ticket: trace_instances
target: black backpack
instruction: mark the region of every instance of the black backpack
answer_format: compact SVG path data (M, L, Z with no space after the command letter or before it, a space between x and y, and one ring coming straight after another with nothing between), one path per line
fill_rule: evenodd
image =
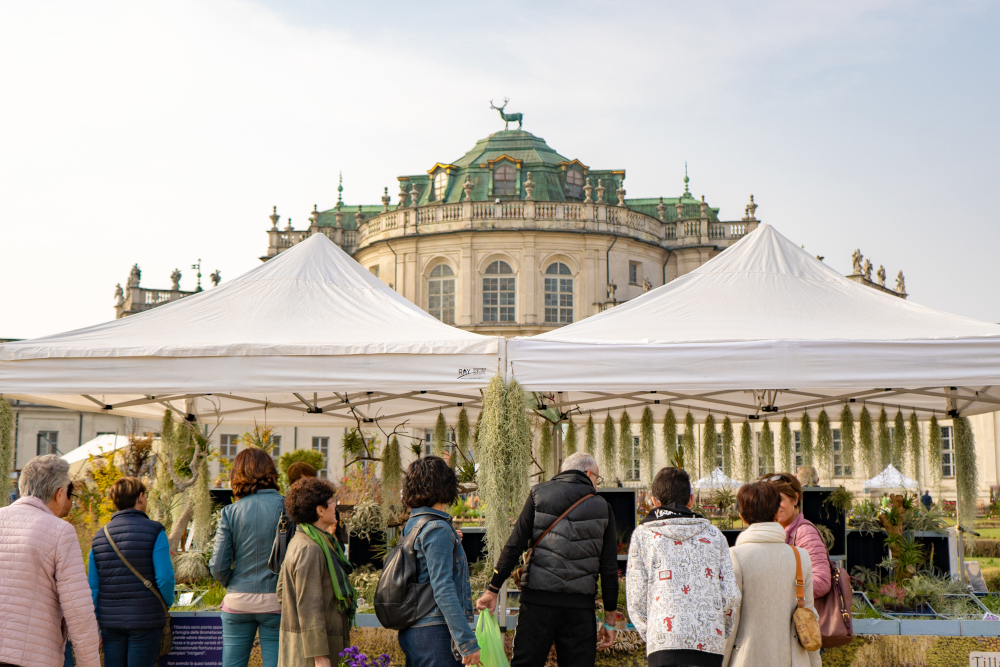
M430 520L449 521L441 517L423 515L408 534L402 538L385 559L383 569L379 579L373 601L376 616L381 625L387 629L400 630L408 628L428 614L436 605L430 583L417 583L418 573L418 565L414 547L415 540L422 529Z

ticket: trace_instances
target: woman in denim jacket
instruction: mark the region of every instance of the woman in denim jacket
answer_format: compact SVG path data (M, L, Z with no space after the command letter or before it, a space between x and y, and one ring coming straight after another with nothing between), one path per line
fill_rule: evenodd
M432 456L411 462L402 483L402 501L412 511L403 531L405 537L423 514L436 518L425 524L414 543L418 564L418 582L430 582L436 606L425 617L398 633L399 643L406 657L406 667L447 667L479 664L479 647L472 629L473 611L468 565L459 536L453 528L447 508L458 497L458 483L455 473L442 458ZM451 649L454 645L462 659L457 658Z
M277 667L281 609L276 594L278 576L269 571L268 563L284 501L278 490L277 472L271 457L259 448L247 448L235 457L230 475L231 485L236 502L222 509L215 538L214 552L209 563L212 576L228 588L222 603L223 651L223 667L247 667L255 637L259 632L263 667Z

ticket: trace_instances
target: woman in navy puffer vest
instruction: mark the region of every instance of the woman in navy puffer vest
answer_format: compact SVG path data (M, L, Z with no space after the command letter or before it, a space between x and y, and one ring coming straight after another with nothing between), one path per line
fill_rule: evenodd
M145 512L147 502L145 485L138 478L126 477L116 481L108 494L118 510L105 527L124 558L148 581L153 582L163 599L163 604L156 597L122 561L106 538L104 529L98 530L93 539L88 576L103 641L104 664L110 666L153 667L158 657L161 636L166 620L163 605L170 606L174 597L174 576L166 532L161 524L148 518Z

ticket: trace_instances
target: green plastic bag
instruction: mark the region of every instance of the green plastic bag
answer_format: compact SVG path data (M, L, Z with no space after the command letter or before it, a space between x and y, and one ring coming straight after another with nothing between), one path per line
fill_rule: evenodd
M484 609L479 615L475 632L477 641L480 648L481 667L510 667L504 649L504 643L497 620L489 611Z

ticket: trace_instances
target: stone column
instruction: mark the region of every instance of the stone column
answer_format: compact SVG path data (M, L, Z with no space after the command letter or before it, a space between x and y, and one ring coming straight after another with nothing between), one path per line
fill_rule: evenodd
M476 276L473 257L473 233L467 233L462 235L456 289L456 294L458 313L456 324L470 326L474 323L473 317L475 310L475 303L474 298L477 293Z
M523 284L522 292L524 296L521 302L523 309L519 308L518 312L523 314L517 321L527 325L534 325L539 323L538 307L536 289L538 284L536 248L535 243L535 233L525 233L524 240L522 266L522 273L518 282Z

